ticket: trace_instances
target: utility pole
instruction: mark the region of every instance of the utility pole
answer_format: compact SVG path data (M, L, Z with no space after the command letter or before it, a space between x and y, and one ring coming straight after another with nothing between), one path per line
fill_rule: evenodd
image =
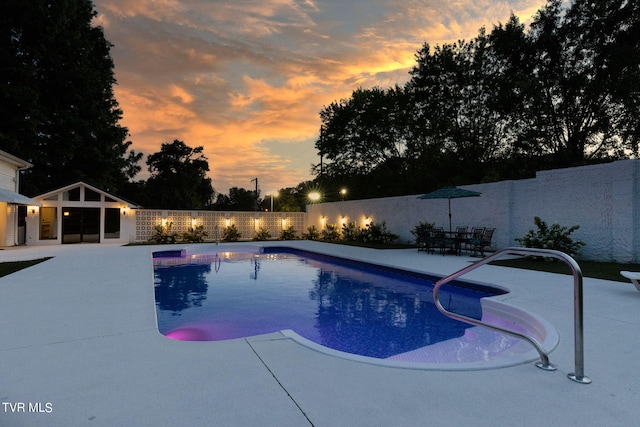
M320 177L324 176L323 175L323 159L324 139L324 125L321 125L320 130Z
M255 181L255 203L254 210L257 211L258 209L258 179L256 176L256 178L251 180L251 182Z

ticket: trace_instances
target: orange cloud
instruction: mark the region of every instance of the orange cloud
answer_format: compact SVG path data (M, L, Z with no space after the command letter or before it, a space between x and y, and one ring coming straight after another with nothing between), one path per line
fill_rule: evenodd
M333 101L348 97L357 87L388 86L406 83L417 52L425 41L432 45L473 38L480 27L506 21L511 10L525 20L546 2L542 0L491 1L487 0L444 2L417 0L355 0L347 2L317 3L311 0L249 0L241 2L213 0L192 0L188 2L175 0L94 0L98 14L96 24L104 26L106 38L113 43L112 53L118 85L114 87L116 98L124 112L122 124L129 128L134 149L149 154L158 151L161 143L179 139L191 147L202 146L209 159L214 186L223 193L233 186L251 188L251 179L259 177L263 194L310 179L310 164L319 162L314 146L320 124L318 111Z

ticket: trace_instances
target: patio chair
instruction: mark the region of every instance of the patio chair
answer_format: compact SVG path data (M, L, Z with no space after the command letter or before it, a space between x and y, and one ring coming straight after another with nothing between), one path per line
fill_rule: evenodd
M474 256L479 252L482 257L486 256L484 255L484 249L491 246L493 235L495 231L495 228L485 228L482 234L482 237L478 239L472 239L473 252L472 256Z
M432 235L431 229L421 229L416 236L416 243L418 247L418 252L423 251L429 253L432 248Z
M432 228L421 230L419 235L417 236L416 241L418 247L418 251L424 251L428 253L433 253L437 246L439 249L440 234L443 233L443 229L440 227Z
M437 247L439 249L441 248L442 240L444 237L444 231L442 227L434 227L429 230L425 248L428 253L433 253Z
M474 251L474 247L479 244L482 239L483 234L485 229L484 227L472 227L471 231L468 238L465 243L465 249L468 251Z
M640 272L622 271L620 271L620 274L624 277L629 279L634 285L639 292L640 290Z
M457 255L461 255L462 249L463 251L463 246L467 246L470 238L470 235L468 231L468 226L457 226L455 235Z

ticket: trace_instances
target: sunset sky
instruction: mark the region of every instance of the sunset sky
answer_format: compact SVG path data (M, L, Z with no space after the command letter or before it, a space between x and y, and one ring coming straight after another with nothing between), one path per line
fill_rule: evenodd
M349 97L356 88L387 87L409 80L408 72L415 63L414 56L425 42L436 45L475 37L483 25L490 31L493 25L506 22L512 11L526 23L546 1L542 0L438 0L93 0L98 14L96 23L104 28L105 36L114 46L111 51L115 64L115 96L124 112L122 124L129 129L134 149L147 155L159 151L162 143L179 139L191 147L204 146L214 187L218 192L227 193L230 187L253 188L252 179L258 177L262 196L312 178L309 167L320 160L314 147L320 126L319 111L331 102ZM143 171L138 178L145 179L146 165L142 163Z

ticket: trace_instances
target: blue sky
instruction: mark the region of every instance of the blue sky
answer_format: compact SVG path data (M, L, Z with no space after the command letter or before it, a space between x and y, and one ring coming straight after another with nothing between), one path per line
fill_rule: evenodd
M482 26L490 30L493 25L506 22L512 11L526 23L546 1L536 0L495 1L485 0L438 1L424 0L138 0L93 0L98 14L96 23L104 28L106 38L114 44L111 53L115 63L115 96L124 112L122 124L129 128L134 150L149 154L159 151L161 143L180 139L191 147L204 146L211 170L210 176L217 191L226 193L230 187L253 188L250 180L258 176L263 196L311 178L310 165L319 161L314 146L320 123L318 112L331 102L348 97L356 88L385 87L406 83L416 53L425 42L436 45L475 37Z

